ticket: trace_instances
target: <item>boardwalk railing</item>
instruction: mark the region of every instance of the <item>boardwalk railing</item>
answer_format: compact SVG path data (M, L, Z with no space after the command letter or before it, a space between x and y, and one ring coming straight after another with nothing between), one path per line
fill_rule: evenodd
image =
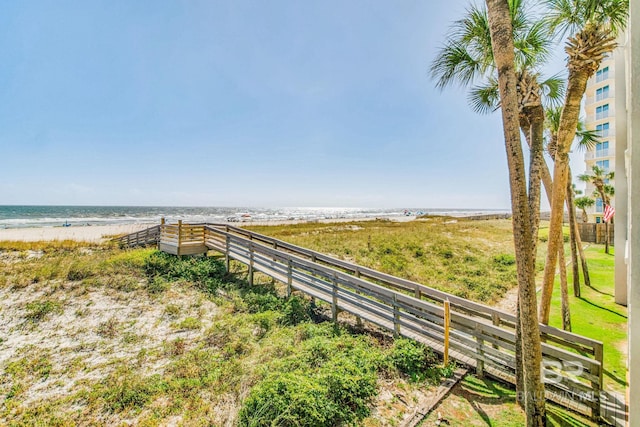
M147 245L155 244L159 241L160 237L160 233L161 225L157 225L138 232L133 233L116 238L113 240L121 246L126 247L146 246Z
M450 301L451 311L449 339L449 356L461 363L474 367L480 375L486 373L511 383L515 383L515 316L508 313L406 280L338 259L276 239L229 225L187 224L173 225L163 224L158 239L160 248L174 254L202 253L212 249L224 254L227 266L232 259L248 266L250 283L257 271L285 284L288 294L298 291L327 304L331 309L333 319L337 320L338 312L347 312L390 331L395 335L413 338L442 353L444 346L444 300ZM601 395L603 379L603 347L601 342L541 324L543 363L542 370L547 398L566 407L599 420L601 412Z

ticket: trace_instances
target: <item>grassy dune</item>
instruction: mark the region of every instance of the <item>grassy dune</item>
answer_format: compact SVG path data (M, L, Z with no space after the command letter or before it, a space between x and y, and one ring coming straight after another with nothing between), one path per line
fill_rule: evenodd
M249 227L255 231L388 273L415 281L463 297L490 304L499 301L508 290L517 285L511 223L507 220L475 221L442 217L428 219L404 223L385 221L372 221L342 224L302 224L290 226Z
M21 425L221 425L260 426L290 422L299 425L329 426L353 423L374 426L395 425L412 414L417 403L429 398L432 384L452 369L440 366L437 358L425 347L408 340L393 341L387 336L333 325L307 300L298 297L284 298L280 289L262 276L253 287L244 280L245 270L234 264L235 273L228 274L220 262L212 258L177 259L148 248L126 251L108 247L42 243L27 247L5 242L0 257L0 424Z

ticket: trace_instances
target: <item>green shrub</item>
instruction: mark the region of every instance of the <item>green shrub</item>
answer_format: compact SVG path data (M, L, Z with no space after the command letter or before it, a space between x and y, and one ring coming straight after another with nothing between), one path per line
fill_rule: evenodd
M307 427L333 426L337 408L334 402L329 398L327 388L314 378L310 378L299 373L292 372L270 377L254 387L245 401L238 415L238 426L267 427L278 425Z
M349 360L326 364L322 369L319 380L327 389L328 394L335 404L335 411L333 425L338 424L352 423L369 415L373 397L377 394L376 382L377 378L376 372L364 368Z
M149 278L161 277L170 281L181 280L185 280L193 283L201 289L210 292L215 292L222 284L222 280L226 275L224 264L217 260L207 257L194 257L182 258L159 252L154 252L145 259L144 270Z
M438 361L436 356L431 349L416 341L408 339L402 338L394 341L394 344L390 351L388 358L389 362L399 371L409 376L415 380L421 379L430 374L429 370L435 366Z
M281 310L282 312L281 324L286 325L296 325L311 319L310 313L311 311L309 302L302 298L296 296L292 296L284 302L284 305Z

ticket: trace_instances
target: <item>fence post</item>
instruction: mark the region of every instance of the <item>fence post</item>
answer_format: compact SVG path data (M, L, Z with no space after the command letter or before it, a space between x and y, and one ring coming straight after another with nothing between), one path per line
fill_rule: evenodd
M481 327L480 323L476 323L475 328L477 345L476 348L478 356L482 357L484 356L483 345L483 341L481 337ZM478 378L484 378L484 360L479 357L476 361L476 374Z
M332 282L332 320L335 324L337 322L338 310L338 306L337 302L338 296L338 289L337 278L335 274L334 274Z
M229 256L230 248L230 237L227 233L225 241L226 241L225 259L225 263L227 272L230 272L230 254Z
M498 313L493 312L492 315L492 324L495 326L500 326L500 318ZM493 348L497 349L499 348L498 344L494 343L493 346ZM498 336L494 335L492 336L496 339L500 338Z
M162 217L160 222L158 240L158 249L160 249L160 246L162 242L162 234L165 228L165 225L166 221L164 217Z
M254 266L253 268L254 260L254 255L253 246L250 242L249 247L249 254L250 258L249 269L249 282L250 286L254 286Z
M592 405L592 421L599 421L601 416L601 395L603 388L603 345L595 345L594 348L594 359L600 363L598 371L598 381L592 381L591 386L593 391L594 399Z
M355 316L356 318L356 325L358 328L362 328L363 326L362 320L360 316L356 314ZM354 274L356 278L360 278L361 277L361 273L359 268L357 266L354 271ZM356 291L356 293L357 293L359 294L360 293Z
M395 338L399 337L400 335L400 315L397 303L397 295L395 292L393 295L393 322L394 330L393 334Z
M449 340L450 318L450 303L448 299L445 299L444 304L444 346L443 363L446 367L449 363Z
M287 274L287 297L291 297L292 291L292 263L291 259L288 259Z
M419 287L417 285L415 288L415 298L420 299L422 298L422 294Z
M180 256L181 254L181 250L182 230L182 220L178 220L178 236L177 251L177 255Z

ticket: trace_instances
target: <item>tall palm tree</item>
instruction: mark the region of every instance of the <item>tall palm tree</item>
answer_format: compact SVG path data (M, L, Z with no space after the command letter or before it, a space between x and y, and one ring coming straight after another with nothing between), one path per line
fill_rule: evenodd
M561 36L569 34L565 48L567 55L568 82L564 105L560 119L555 157L550 225L547 255L544 274L539 317L542 323L548 324L552 291L559 250L562 244L562 235L563 207L566 199L569 158L569 151L574 138L579 119L581 101L586 89L587 80L596 72L606 54L610 53L616 46L615 40L619 31L623 30L626 26L628 15L628 0L545 0L548 8L548 21L552 29L558 30Z
M530 149L529 181L528 198L530 206L533 235L532 243L535 251L539 222L540 192L540 174L545 172L550 176L542 155L543 151L543 136L545 115L543 105L543 98L550 104L557 103L563 95L563 82L557 75L543 81L537 69L547 60L552 42L547 26L543 20L535 18L523 0L508 0L514 41L519 125ZM475 112L486 113L497 110L500 106L497 74L491 42L487 12L485 8L471 5L464 18L454 23L450 32L450 36L438 53L431 66L431 75L437 82L438 87L443 88L454 83L464 86L475 84L469 91L468 100ZM535 265L535 259L530 260Z
M588 214L585 208L589 208L595 204L595 200L588 196L583 196L581 197L576 198L574 202L576 207L582 210L582 219L584 223L588 223Z
M525 411L528 426L541 427L546 426L546 417L544 391L540 370L542 361L539 325L536 319L535 269L531 260L535 257L530 206L527 190L524 160L520 138L517 86L514 45L514 28L512 24L512 9L508 0L486 0L488 22L493 58L497 72L506 151L509 170L514 239L518 282L518 306L517 329L521 337L521 344L516 346L516 351L521 350L522 369L517 369L517 377L523 380L518 383L525 398Z
M595 164L592 168L592 174L587 174L579 175L578 179L584 182L591 183L595 188L593 196L601 199L604 206L610 205L611 201L610 198L615 194L614 187L609 182L614 179L615 175L613 171L607 171ZM609 254L609 221L607 221L605 227L606 231L605 244L605 253Z

